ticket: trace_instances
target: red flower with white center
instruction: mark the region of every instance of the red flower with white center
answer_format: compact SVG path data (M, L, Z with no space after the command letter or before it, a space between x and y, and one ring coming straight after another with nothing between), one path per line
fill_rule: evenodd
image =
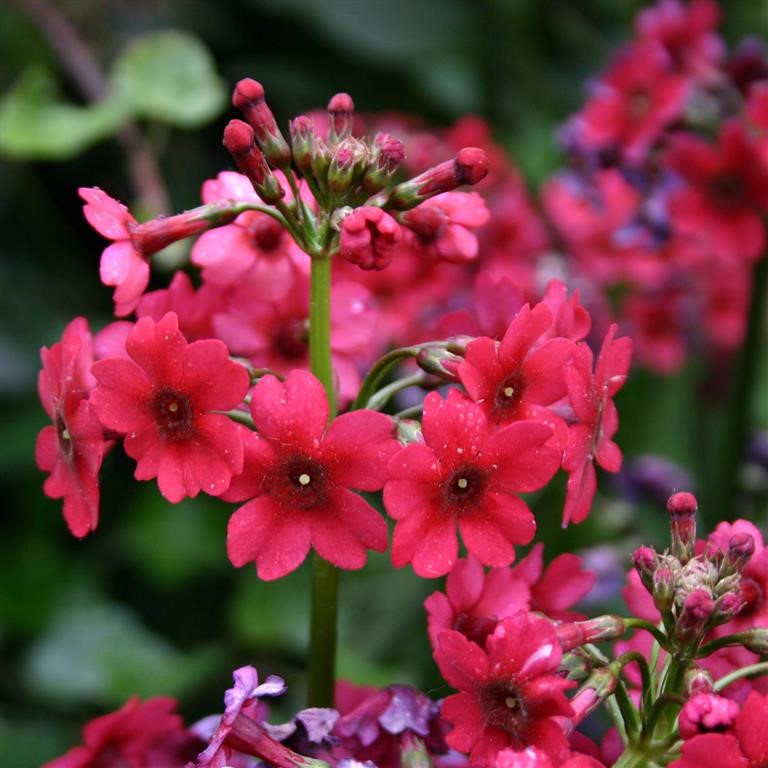
M111 444L104 439L103 429L88 398L94 381L89 371L93 358L91 333L86 320L80 317L71 321L64 331L60 342L40 351L43 367L38 376L38 389L41 402L54 424L43 428L38 435L35 452L38 468L51 474L44 483L44 493L53 499L64 498L63 515L71 532L78 537L82 537L95 528L98 522L99 500L98 474L105 453Z
M768 719L768 697L752 691L742 709L735 718L731 729L724 733L708 733L697 735L683 743L681 758L670 764L670 768L764 768L768 763L768 730L764 727Z
M476 766L494 766L498 753L505 748L522 749L529 746L538 748L557 764L571 753L566 735L556 718L573 716L573 711L563 692L576 684L557 675L562 653L552 624L546 619L524 612L502 620L487 640L485 649L466 639L461 633L449 630L442 632L434 658L445 680L461 692L444 699L442 717L454 726L446 737L448 745L460 751L469 753L470 763Z
M387 545L387 527L383 517L353 490L376 491L383 486L387 461L398 449L390 417L364 409L339 416L328 425L329 409L323 385L310 373L294 369L283 383L267 375L254 387L250 409L259 437L249 441L245 469L236 486L237 499L252 498L232 515L228 524L227 547L230 560L237 568L254 561L260 578L268 581L279 578L299 567L312 546L321 557L343 569L360 569L366 562L367 550L384 551Z
M669 57L661 47L654 43L638 43L621 53L607 74L596 84L591 97L582 110L575 118L578 134L588 146L594 149L618 148L631 160L640 160L648 149L657 139L663 129L682 114L688 91L687 78L669 71Z
M477 238L473 231L489 222L490 214L483 199L478 193L447 192L429 199L418 206L400 215L399 220L415 237L415 247L429 257L436 257L449 262L461 264L472 261L478 256L479 246Z
M596 489L595 462L608 472L619 472L622 458L620 449L612 439L618 428L618 414L612 398L625 382L631 358L632 342L628 337L614 339L617 328L614 324L609 329L604 340L593 372L593 354L586 344L579 344L571 362L566 366L565 375L570 400L575 414L580 422L569 427L569 441L563 457L563 467L569 474L562 524L582 522L588 515Z
M715 146L695 136L681 133L674 136L665 157L666 165L679 174L684 183L680 188L671 193L669 204L670 219L678 232L698 238L718 257L726 263L741 259L752 262L758 259L765 248L766 233L762 215L768 208L768 170L761 161L756 144L749 140L740 122L733 120L723 124Z
M147 480L157 477L159 489L165 498L174 503L186 497L194 497L202 490L211 495L218 495L228 488L232 476L241 472L243 467L243 428L224 415L211 412L231 410L242 403L250 382L248 371L243 366L231 361L225 343L215 339L196 341L189 344L179 330L177 316L171 311L157 323L150 317L140 318L126 339L127 358L108 358L94 364L92 371L98 382L90 398L103 425L125 435L124 446L127 454L137 460L135 479Z
M526 303L508 327L502 341L498 344L486 336L476 339L467 345L465 356L458 367L458 376L471 398L480 406L491 422L501 424L527 419L539 420L554 429L554 447L562 449L566 438L564 424L548 406L560 400L567 392L563 375L564 364L572 357L575 346L571 339L553 338L539 345L542 336L551 330L553 321L552 312L546 304L540 303L531 310Z
M516 494L539 489L547 483L557 469L559 453L545 445L552 433L548 425L533 421L516 422L491 434L482 407L452 389L445 401L435 392L425 398L422 427L426 444L412 443L401 450L389 463L384 491L384 504L390 516L397 520L392 543L392 561L396 568L412 563L415 572L422 577L438 577L450 572L458 557L457 523L467 550L486 566L505 566L515 558L514 546L529 543L535 532L535 520L529 508Z
M342 220L340 234L339 255L364 270L381 270L388 266L402 237L401 229L396 220L380 208L371 206L365 206L356 209Z
M132 697L119 710L95 719L86 724L83 729L83 745L73 748L60 757L46 763L42 768L145 768L149 766L162 766L166 768L182 768L200 749L200 740L184 730L181 717L175 712L176 701L169 697L156 697L142 702L136 697Z
M572 554L563 554L554 559L545 570L543 566L543 545L539 542L516 567L495 568L486 573L480 563L470 555L465 559L460 559L447 577L445 593L435 592L426 599L425 605L428 615L428 632L433 649L437 649L439 634L447 628L458 631L481 646L499 621L523 610L539 611L554 619L570 621L584 619L583 615L567 610L590 590L595 581L596 574L582 570L580 557Z

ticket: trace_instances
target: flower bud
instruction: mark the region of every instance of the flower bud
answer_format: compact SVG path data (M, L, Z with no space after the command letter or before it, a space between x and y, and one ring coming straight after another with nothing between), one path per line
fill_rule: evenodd
M684 564L693 557L696 537L696 521L697 501L693 493L681 492L672 495L667 502L667 509L670 515L671 531L671 552Z
M398 210L407 210L435 195L452 190L464 184L473 185L480 182L488 173L488 158L483 150L471 146L459 151L455 158L433 167L416 177L395 187L391 192L387 201L386 207Z
M686 692L690 695L698 693L708 693L714 691L714 682L710 673L706 670L700 667L692 667L687 670L685 674L684 683Z
M741 574L750 561L755 550L755 542L753 537L749 534L745 532L740 532L735 534L729 539L728 550L725 555L721 564L720 571L721 576L737 573Z
M675 626L675 637L679 643L687 645L699 639L707 629L715 609L715 604L710 594L704 589L697 589L688 594L684 601L683 606Z
M290 121L290 132L293 158L296 166L303 175L310 175L312 168L312 158L315 146L316 138L312 119L305 115L301 115Z
M619 617L614 615L604 615L590 620L575 622L564 622L556 625L555 632L562 649L567 652L579 646L604 640L620 638L624 634L625 628L623 620Z
M400 764L402 768L432 768L432 763L423 741L419 738L410 730L405 730L402 735L401 742Z
M748 650L759 655L764 655L768 654L768 628L762 627L756 627L745 631L739 635L742 641L742 645Z
M663 616L669 613L674 602L675 594L675 576L668 562L660 562L653 575L651 593L656 607Z
M462 358L450 352L443 346L426 346L421 349L416 357L416 361L420 368L428 373L438 377L445 381L453 382L457 380L457 368Z
M713 693L698 693L690 698L682 708L679 719L679 732L681 737L686 740L700 734L713 731L720 732L726 730L732 726L740 710L738 703Z
M614 669L610 666L595 669L584 683L576 695L571 699L570 703L573 710L572 723L576 725L617 689L617 675Z
M649 592L653 593L654 575L657 565L657 557L656 553L651 547L641 546L634 551L632 555L632 563L639 575L641 582Z
M274 204L284 197L285 191L270 169L263 154L256 145L253 129L245 122L236 119L230 121L225 128L223 144L233 157L240 171L248 178L263 201L269 204Z
M287 143L278 128L274 117L265 100L263 86L253 79L247 78L239 81L236 85L232 100L233 105L242 112L253 129L257 141L270 165L277 168L287 169L290 165L291 159L291 153Z
M390 262L401 237L400 227L395 220L380 208L367 206L356 209L342 220L339 245L339 255L366 270L380 270L385 268Z
M373 148L374 154L373 159L362 180L362 186L370 194L374 194L382 190L396 171L405 156L403 143L389 134L379 133L374 137Z
M396 421L396 437L402 445L407 445L411 443L424 443L422 433L421 424L420 420L399 418Z
M715 601L715 609L712 618L711 626L717 626L726 623L732 619L742 610L745 605L745 601L737 594L733 592L727 592Z
M350 95L346 93L338 93L331 98L328 104L327 109L329 117L329 141L333 142L344 139L351 134L354 109L354 104Z
M349 136L337 145L328 167L327 178L328 187L333 194L338 197L349 191L355 179L360 173L366 153L364 145Z

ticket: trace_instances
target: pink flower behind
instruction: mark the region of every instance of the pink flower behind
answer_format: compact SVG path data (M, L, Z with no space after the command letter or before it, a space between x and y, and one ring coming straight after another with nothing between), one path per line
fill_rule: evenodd
M569 428L569 442L563 458L563 467L569 474L563 518L563 524L582 522L588 516L596 488L595 462L608 472L616 472L621 468L621 451L612 439L618 428L618 414L612 398L625 382L630 362L632 347L631 340L626 337L615 339L616 326L611 326L603 342L593 373L592 368L593 355L588 346L580 343L572 360L567 366L565 374L569 397L578 422Z
M537 747L557 764L571 754L568 741L556 717L568 717L574 714L563 692L575 685L557 674L562 655L553 626L548 620L521 611L515 616L502 620L487 641L485 649L466 639L461 633L449 630L443 631L434 657L446 681L461 692L445 699L443 706L442 717L454 726L446 738L448 745L460 751L470 753L471 765L486 767L495 766L496 755L505 748L523 749L528 746Z
M95 528L98 522L99 500L98 474L104 455L110 444L104 437L102 426L88 397L94 382L89 370L93 360L92 341L87 321L83 318L76 318L66 328L59 343L41 350L43 368L38 375L38 390L41 401L53 424L44 428L38 435L35 453L37 465L42 471L51 472L44 485L44 492L51 498L64 498L63 513L70 531L77 537L82 537Z
M267 580L279 578L300 566L313 546L321 557L341 568L358 569L365 565L367 550L384 551L388 543L386 522L363 498L351 490L374 491L383 486L387 461L398 450L390 417L365 409L344 414L327 425L329 413L327 398L320 382L310 373L294 369L283 384L272 376L265 376L252 391L251 413L260 437L249 441L245 470L233 490L235 500L252 499L233 513L228 526L227 547L230 560L237 568L254 561L260 578Z
M416 573L424 577L438 577L450 571L458 557L457 524L468 551L485 565L505 566L514 559L514 546L529 543L535 531L535 521L530 509L516 494L542 488L557 469L559 453L544 445L551 435L550 426L534 421L516 422L491 434L481 407L452 389L445 401L436 393L430 393L424 401L423 432L426 444L410 443L389 462L387 483L384 488L384 503L389 514L397 520L392 543L392 561L397 568L411 562Z
M99 361L93 367L93 373L99 383L91 397L102 424L125 435L125 453L138 461L134 477L139 480L157 479L161 493L171 502L195 496L202 490L211 495L221 494L229 485L232 476L243 470L243 428L224 415L210 412L231 410L241 404L249 385L249 375L244 367L231 361L224 343L215 339L187 342L179 330L176 313L169 312L157 323L150 317L140 318L126 339L127 358L110 358Z

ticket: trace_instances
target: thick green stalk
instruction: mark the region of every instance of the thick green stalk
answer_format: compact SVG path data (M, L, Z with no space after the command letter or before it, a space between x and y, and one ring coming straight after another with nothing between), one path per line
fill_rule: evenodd
M333 706L335 673L338 597L338 571L332 564L313 554L312 600L311 609L308 693L308 706L327 707ZM334 418L336 407L330 340L330 290L332 261L329 255L313 257L311 264L309 348L311 371L322 383L326 391L330 408L330 418Z

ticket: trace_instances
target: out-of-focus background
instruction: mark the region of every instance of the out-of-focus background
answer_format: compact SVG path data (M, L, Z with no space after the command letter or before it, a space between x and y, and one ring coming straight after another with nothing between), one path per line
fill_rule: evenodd
M306 568L272 585L259 583L252 568L235 571L226 559L225 530L230 507L206 497L169 506L153 484L132 482L133 463L116 450L105 463L100 527L81 542L68 535L58 503L44 497L33 456L36 433L47 423L35 392L40 346L53 344L70 318L84 314L97 329L111 320L111 292L99 283L97 265L104 242L84 223L77 187L100 186L142 215L198 205L201 182L233 164L220 145L232 84L246 75L261 81L281 126L296 114L324 105L334 92L348 91L361 112L396 111L442 126L469 112L485 117L533 188L563 162L554 131L583 101L584 85L631 34L632 17L643 3L606 0L225 0L8 0L0 6L0 409L0 474L4 503L0 559L0 765L34 767L78 742L81 722L120 705L130 695L175 694L188 721L218 710L233 668L246 663L286 677L293 694L284 705L285 715L301 702L308 609ZM383 555L362 572L343 574L340 674L360 683L410 682L440 695L426 639L423 598L438 586L419 579L409 570L393 571ZM548 555L600 544L590 555L609 577L641 539L662 546L666 520L659 506L632 504L606 485L599 516L563 533L556 504L539 525ZM685 409L686 374L664 381L639 373L619 399L623 427L618 440L628 455L654 450L686 465L689 450L675 434ZM761 0L726 4L723 35L731 43L743 35L768 33L768 9ZM668 425L660 435L641 428L649 421ZM618 607L617 592L602 605Z

